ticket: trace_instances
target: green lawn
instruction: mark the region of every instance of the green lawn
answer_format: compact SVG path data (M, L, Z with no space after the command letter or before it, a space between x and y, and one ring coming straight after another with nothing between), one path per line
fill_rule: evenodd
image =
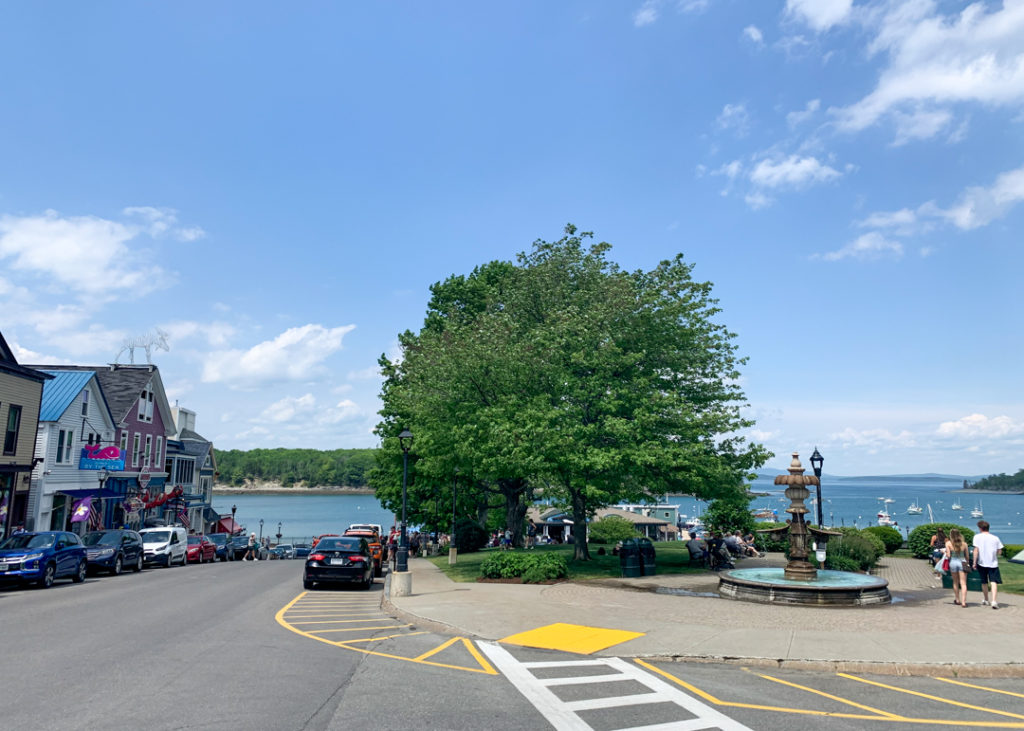
M1012 563L1004 560L1000 560L1000 572L1003 583L998 590L1001 592L1008 592L1016 594L1024 594L1024 565Z
M603 556L597 554L598 546L591 544L590 549L591 561L572 561L573 547L564 545L541 546L530 550L555 553L562 556L567 562L570 580L582 580L604 578L616 578L621 576L620 558L610 554L611 546L603 546L608 553ZM474 553L459 553L457 565L449 566L447 554L440 555L429 559L453 580L460 582L474 582L480 575L480 564L492 553L501 549L488 548ZM704 570L688 567L689 555L683 542L660 542L655 544L657 570L659 574L700 573Z

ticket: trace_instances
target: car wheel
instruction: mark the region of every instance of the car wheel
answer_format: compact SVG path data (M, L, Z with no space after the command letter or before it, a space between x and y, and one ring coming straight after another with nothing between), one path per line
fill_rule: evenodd
M198 557L198 563L200 564L204 563L204 557L202 551L200 551Z
M50 588L54 582L56 571L55 565L51 564L47 564L42 577L38 582L38 587L45 589Z
M165 558L165 568L170 568L172 565L172 557L168 554Z
M115 559L114 565L110 570L110 575L117 576L121 574L123 570L123 557L119 554Z
M87 570L87 562L83 559L79 564L75 573L72 577L72 581L75 583L81 583L86 580Z
M138 557L136 565L133 571L138 572L142 572L144 563L143 556L140 554Z
M310 579L303 578L303 587L307 590L311 590L315 587L315 582L308 580Z
M374 582L374 574L372 570L368 574L367 580L363 583L361 588L364 590L369 590Z

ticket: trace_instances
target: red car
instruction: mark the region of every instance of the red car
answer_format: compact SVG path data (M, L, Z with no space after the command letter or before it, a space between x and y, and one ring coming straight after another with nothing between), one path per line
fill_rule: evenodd
M208 560L212 562L216 560L216 545L204 535L188 535L187 556L187 561L202 563Z

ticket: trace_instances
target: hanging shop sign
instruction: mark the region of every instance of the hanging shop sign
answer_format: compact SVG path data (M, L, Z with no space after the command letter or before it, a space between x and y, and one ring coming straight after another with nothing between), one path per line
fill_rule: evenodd
M79 470L90 470L125 471L125 453L116 446L110 446L104 447L98 444L84 446L81 451Z

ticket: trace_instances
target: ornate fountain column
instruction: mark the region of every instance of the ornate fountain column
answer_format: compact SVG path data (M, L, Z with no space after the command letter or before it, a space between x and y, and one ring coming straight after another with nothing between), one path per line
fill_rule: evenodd
M807 485L818 485L818 478L813 475L804 475L804 469L799 460L798 453L793 452L788 475L780 475L775 478L775 485L786 485L785 496L790 499L792 505L784 511L793 515L788 529L790 549L790 559L785 568L784 575L786 579L799 580L814 580L817 576L817 568L808 561L810 532L804 517L810 511L803 502L810 496Z

